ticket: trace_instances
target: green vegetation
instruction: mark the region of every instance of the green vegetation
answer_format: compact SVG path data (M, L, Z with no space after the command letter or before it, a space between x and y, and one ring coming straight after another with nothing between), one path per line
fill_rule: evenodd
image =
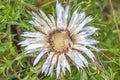
M42 64L44 60L40 62L37 66L33 67L32 64L34 60L34 55L25 55L24 53L24 49L17 45L21 40L20 34L24 31L35 31L35 30L32 25L31 25L27 22L32 19L30 12L34 10L37 14L40 8L41 9L47 14L50 14L55 15L55 0L0 0L0 80L55 80L56 78L55 73L54 75L50 77L43 74L40 74ZM58 0L65 6L70 3L71 7L71 14L77 7L79 11L85 11L87 15L92 15L94 18L93 22L89 25L93 25L99 29L94 36L100 43L96 46L101 49L99 52L94 52L96 56L96 63L92 63L89 65L89 69L82 69L79 73L77 70L74 66L71 65L72 72L71 73L67 72L66 76L62 76L57 80L109 80L120 80L120 31L118 27L120 27L120 1L118 0L68 0ZM94 64L95 66L92 65Z

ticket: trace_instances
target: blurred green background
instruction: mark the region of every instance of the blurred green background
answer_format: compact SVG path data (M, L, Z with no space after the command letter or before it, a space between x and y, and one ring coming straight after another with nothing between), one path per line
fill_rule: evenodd
M41 66L41 64L45 61L41 61L39 66L37 66L33 67L32 65L34 58L32 55L24 55L24 49L17 45L21 40L20 35L23 31L35 31L35 29L27 22L32 19L30 12L34 10L37 14L39 11L39 9L41 9L47 14L51 14L55 16L55 0L0 0L0 80L55 80L56 78L54 73L54 75L50 77L43 74L40 74ZM57 80L120 80L120 29L119 31L120 25L120 0L59 0L59 2L61 2L63 6L65 6L70 3L71 7L70 12L72 13L77 7L79 12L80 11L85 11L87 15L93 15L91 16L95 18L94 19L92 23L89 23L100 29L94 36L96 37L94 38L101 42L96 46L102 50L98 52L92 51L95 53L96 57L96 63L93 64L96 66L90 65L89 64L89 69L84 69L79 72L77 71L76 67L75 67L71 65L72 72L71 73L67 72L68 73L64 76L61 77Z

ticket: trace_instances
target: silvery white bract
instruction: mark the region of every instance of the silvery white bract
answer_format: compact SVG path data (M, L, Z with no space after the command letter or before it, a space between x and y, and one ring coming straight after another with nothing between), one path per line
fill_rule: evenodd
M47 55L46 60L43 64L42 67L42 71L40 71L46 75L52 75L55 70L57 78L62 72L65 76L67 69L70 73L71 72L70 63L71 62L76 66L78 70L82 69L84 67L88 67L88 62L83 54L88 56L93 62L95 57L94 55L88 48L98 49L95 46L93 46L99 42L91 38L91 34L92 35L99 29L92 27L94 26L87 26L85 25L94 19L90 16L86 17L85 12L78 13L78 12L76 9L73 13L70 20L68 22L68 18L69 10L70 6L69 5L64 8L63 8L61 4L57 1L56 6L56 14L57 18L56 19L51 15L50 14L48 18L46 15L41 9L40 11L41 17L37 14L33 12L32 13L33 16L31 17L34 19L28 22L34 26L34 27L38 29L38 31L36 32L25 32L20 36L23 36L25 40L19 43L19 45L23 46L27 46L24 48L28 55L28 53L39 52L34 61L33 66L34 66L40 61L43 56Z

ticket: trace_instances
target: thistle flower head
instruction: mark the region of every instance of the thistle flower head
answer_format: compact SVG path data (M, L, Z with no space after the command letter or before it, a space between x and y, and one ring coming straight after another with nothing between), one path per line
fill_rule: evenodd
M46 60L43 64L42 66L42 70L41 72L47 75L52 75L54 71L55 71L57 77L58 77L60 73L66 74L66 70L69 70L67 71L71 72L70 63L71 62L76 66L78 70L88 66L88 61L86 57L83 55L87 55L93 62L95 57L93 53L93 52L90 51L89 48L97 49L94 45L98 43L99 42L89 37L94 34L97 29L98 28L96 28L92 26L87 26L85 25L94 19L90 16L86 17L86 16L85 12L81 12L79 13L76 9L73 13L70 20L68 20L69 8L70 8L69 5L64 8L63 8L61 4L57 2L56 5L56 19L51 15L50 14L48 18L46 15L42 10L40 10L41 18L39 15L34 12L32 12L32 18L34 19L28 22L33 25L39 31L35 32L25 32L20 36L23 36L25 40L19 43L20 45L25 46L26 46L25 51L28 53L39 52L34 61L33 66L34 66L40 61L43 56L47 55Z

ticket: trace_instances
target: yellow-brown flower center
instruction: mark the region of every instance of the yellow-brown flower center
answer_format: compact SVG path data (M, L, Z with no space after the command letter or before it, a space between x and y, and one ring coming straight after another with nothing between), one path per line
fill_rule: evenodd
M70 41L69 32L67 31L61 30L58 30L51 32L49 36L49 41L51 50L57 53L63 53L67 51L69 47L69 39Z

